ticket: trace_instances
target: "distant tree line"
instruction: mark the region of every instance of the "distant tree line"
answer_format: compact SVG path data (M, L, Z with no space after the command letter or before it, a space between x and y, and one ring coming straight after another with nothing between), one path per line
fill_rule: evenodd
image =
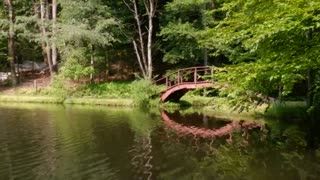
M11 67L13 86L17 83L14 66L18 58L24 60L41 60L48 64L50 77L61 73L65 78L76 79L89 76L92 82L96 74L107 73L111 61L117 61L120 55L127 61L132 63L142 78L151 80L158 74L168 69L198 65L213 65L218 66L216 79L221 83L228 84L228 88L221 91L221 95L228 97L238 107L247 107L248 104L266 102L271 95L280 99L293 93L298 85L306 90L304 95L309 107L319 107L320 85L319 79L320 55L320 1L316 0L273 1L247 0L169 0L165 1L155 0L21 0L5 0L0 10L0 62L2 66L7 65ZM58 72L57 65L60 61L61 65Z

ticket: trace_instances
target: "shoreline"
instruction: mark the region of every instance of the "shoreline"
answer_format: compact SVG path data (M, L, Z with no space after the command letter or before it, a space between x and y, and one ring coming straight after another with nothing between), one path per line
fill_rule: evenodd
M38 96L16 95L0 95L0 103L16 103L14 104L20 103L58 105L73 105L96 106L132 108L145 108L150 110L155 108L169 112L180 111L181 113L200 112L206 115L224 118L234 119L234 118L246 120L271 119L281 119L289 122L293 121L302 120L307 116L304 102L289 102L282 104L272 104L270 109L266 112L267 105L263 105L255 109L248 111L241 112L235 111L231 107L226 104L225 99L221 98L192 97L182 98L182 101L178 103L165 103L163 104L159 103L159 99L150 100L149 104L145 106L141 106L132 98L106 98L84 97L69 97L47 96Z
M138 106L134 103L133 99L116 98L112 99L102 98L80 97L82 98L74 97L70 97L66 98L53 96L35 96L15 95L0 95L0 103L25 103L46 104L68 104L87 105L108 106L113 106L134 107Z
M20 103L41 104L72 105L98 106L115 107L124 107L137 108L142 107L131 98L105 98L83 97L65 97L49 96L38 96L16 95L0 95L0 103ZM239 112L234 111L229 107L221 102L221 99L213 99L212 98L210 102L207 100L211 98L198 97L190 98L191 97L183 99L180 103L171 103L171 102L163 104L159 103L159 99L150 100L150 104L143 108L157 108L168 111L178 111L185 112L192 111L196 110L208 115L213 115L221 117L232 117L247 118L251 117L250 119L255 117L260 110L254 110L254 111L238 113Z

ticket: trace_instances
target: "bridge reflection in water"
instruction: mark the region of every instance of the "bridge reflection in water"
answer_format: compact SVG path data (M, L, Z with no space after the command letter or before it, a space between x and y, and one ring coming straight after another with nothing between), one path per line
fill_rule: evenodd
M159 174L157 162L164 157L166 157L168 152L170 152L168 159L174 158L176 153L181 153L180 148L189 153L192 152L190 155L195 157L200 156L202 157L215 154L218 147L226 143L231 144L249 145L248 141L250 137L250 132L255 131L262 134L261 138L267 133L265 125L252 122L246 122L238 120L233 121L226 119L207 116L198 113L194 113L183 115L179 113L179 111L172 113L165 111L161 111L161 116L165 126L157 127L159 128L156 134L151 131L146 132L144 135L134 135L134 142L129 152L130 156L131 166L135 173L132 179L145 179L149 180L157 178ZM234 134L240 131L240 136ZM165 148L161 146L166 143ZM158 142L162 140L162 144ZM160 151L156 150L163 149Z
M266 126L263 124L255 122L248 122L241 120L232 120L210 117L206 116L202 116L202 123L199 119L199 115L201 118L201 115L195 113L184 116L181 115L177 112L173 113L169 113L165 111L162 111L161 114L163 120L168 128L174 130L178 136L191 136L196 139L198 138L209 139L215 139L221 137L227 138L227 142L232 143L232 134L236 132L240 132L245 139L247 140L249 136L249 130L256 130L262 133L266 133L267 131ZM179 122L179 118L185 119Z

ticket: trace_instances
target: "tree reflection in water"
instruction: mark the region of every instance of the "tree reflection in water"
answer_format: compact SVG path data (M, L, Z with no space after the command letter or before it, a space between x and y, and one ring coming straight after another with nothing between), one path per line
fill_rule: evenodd
M225 125L217 126L218 130L214 128L206 129L202 125L196 126L197 125L187 126L188 122L184 122L181 120L177 119L176 113L170 113L162 112L163 117L165 124L162 141L163 156L167 158L161 161L165 162L169 160L175 162L168 167L164 166L160 168L159 179L170 179L173 177L180 177L174 179L226 179L228 180L237 179L316 179L319 177L320 161L312 161L310 158L314 158L320 160L320 151L308 150L305 135L302 130L295 126L278 128L272 125L271 129L266 125L252 122L238 121L229 122ZM186 121L197 121L197 119L192 119L193 115L184 115L183 119ZM175 120L170 119L173 115ZM319 154L317 158L315 154Z
M151 154L152 150L152 146L150 134L145 137L139 136L135 136L134 139L134 144L132 148L129 152L132 156L131 163L132 164L135 175L134 179L144 179L151 180L153 175L152 170L153 166L151 162L151 161L153 157Z
M39 105L35 107L25 106L8 108L7 104L0 109L0 179L161 179L179 179L183 180L194 179L212 179L223 180L241 179L264 180L275 179L288 180L303 179L318 180L320 176L320 157L319 140L320 134L319 121L309 124L305 122L297 123L281 123L277 121L268 121L268 129L266 125L244 121L232 121L225 119L214 118L209 116L205 117L198 113L189 113L185 110L183 115L178 113L167 113L170 121L160 120L158 109L150 112L144 112L132 109L106 108L76 106L68 107Z

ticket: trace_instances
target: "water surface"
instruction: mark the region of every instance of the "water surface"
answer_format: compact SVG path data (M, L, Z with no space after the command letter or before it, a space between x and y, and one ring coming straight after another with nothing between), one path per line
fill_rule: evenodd
M179 179L183 180L192 179L250 179L254 180L281 179L287 180L302 179L320 179L320 151L317 147L318 141L316 134L313 134L310 142L310 132L300 126L283 124L274 121L266 126L264 122L257 122L246 124L240 121L232 121L228 119L204 116L200 113L160 112L159 110L141 111L136 109L80 106L42 105L21 104L16 105L0 104L0 180L15 179L40 179L51 179L56 180L73 179L77 180L82 179ZM168 117L163 120L163 113Z

